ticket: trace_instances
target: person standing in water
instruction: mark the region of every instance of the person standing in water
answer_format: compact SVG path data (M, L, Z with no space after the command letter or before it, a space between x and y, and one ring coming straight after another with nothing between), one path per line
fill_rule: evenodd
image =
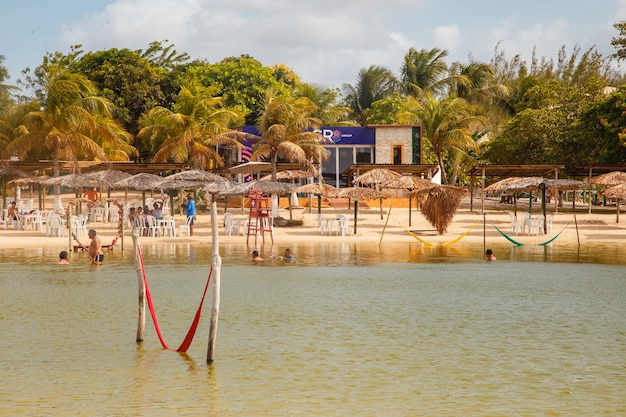
M487 260L490 261L495 261L497 259L493 254L493 253L492 249L487 249L485 255Z

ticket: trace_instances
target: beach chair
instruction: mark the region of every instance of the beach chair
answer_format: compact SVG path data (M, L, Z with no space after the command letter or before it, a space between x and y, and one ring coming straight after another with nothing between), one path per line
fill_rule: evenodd
M238 236L239 234L239 227L237 223L235 223L233 214L226 212L228 213L224 213L224 219L225 235L229 236L233 235Z
M510 232L512 233L519 234L521 227L520 225L517 221L517 216L514 214L510 214Z
M186 230L187 236L190 236L190 230L191 222L193 218L191 217L187 217L186 223L184 225L180 225L179 228L179 237L180 235L181 237Z

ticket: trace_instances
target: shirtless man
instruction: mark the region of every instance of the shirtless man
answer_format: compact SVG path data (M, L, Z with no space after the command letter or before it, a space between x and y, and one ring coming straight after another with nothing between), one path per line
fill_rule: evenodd
M88 235L91 240L91 243L88 249L89 254L93 264L98 265L102 264L104 257L101 241L96 232L93 228L88 231Z

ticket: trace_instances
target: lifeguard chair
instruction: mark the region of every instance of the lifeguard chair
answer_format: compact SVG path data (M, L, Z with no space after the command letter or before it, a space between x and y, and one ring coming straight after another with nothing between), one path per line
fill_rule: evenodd
M263 243L265 243L265 233L269 232L273 244L273 223L271 213L270 199L268 197L264 197L261 191L257 189L250 189L248 196L250 203L250 210L247 231L247 244L251 235L255 235L255 246L257 241L257 237L259 233L262 235Z

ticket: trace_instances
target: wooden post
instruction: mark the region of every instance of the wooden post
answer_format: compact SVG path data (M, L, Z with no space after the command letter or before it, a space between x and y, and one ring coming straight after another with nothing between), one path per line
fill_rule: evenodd
M357 216L358 212L359 200L354 200L354 235L358 234L357 233Z
M412 217L412 212L411 214L412 206L412 202L413 196L411 195L409 195L409 213L408 223L409 227L411 227Z
M145 283L143 279L141 261L139 255L140 248L139 237L139 233L138 229L133 229L132 234L135 256L135 260L134 260L138 283L138 317L136 338L136 342L139 343L144 340L146 316L146 292Z
M219 229L217 225L217 206L214 201L211 205L211 214L212 236L213 247L212 252L212 270L213 278L212 307L210 325L207 355L207 363L212 363L214 360L220 303L220 288L221 262L221 257L219 253Z
M66 221L66 225L68 234L68 253L72 253L72 238L71 217L72 213L71 209L72 203L68 203L68 212Z
M120 229L119 234L120 232L121 244L121 250L123 253L124 249L124 227L125 221L124 214L126 202L124 202L118 207L119 213L119 218L121 222Z

